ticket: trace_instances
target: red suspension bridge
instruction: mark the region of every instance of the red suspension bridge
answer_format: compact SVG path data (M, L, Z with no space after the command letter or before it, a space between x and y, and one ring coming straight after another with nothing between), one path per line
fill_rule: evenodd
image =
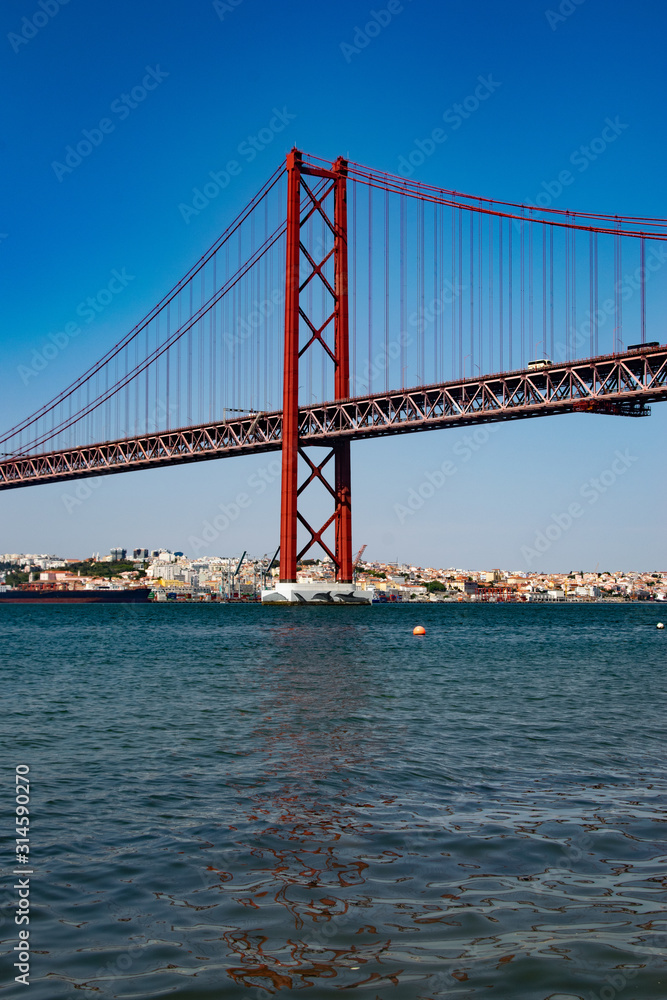
M330 163L294 150L222 235L143 320L65 390L0 437L0 490L259 452L282 450L280 580L295 581L297 561L316 543L332 558L339 582L352 581L350 446L351 440L477 423L583 411L632 416L647 416L649 403L667 400L667 349L657 331L666 308L667 221L540 209L465 195L380 172L340 159ZM320 527L309 512L306 493L329 497L331 514Z

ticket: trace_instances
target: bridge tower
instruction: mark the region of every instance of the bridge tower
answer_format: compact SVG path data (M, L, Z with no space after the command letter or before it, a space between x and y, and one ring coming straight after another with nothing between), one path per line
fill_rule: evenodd
M327 169L304 162L300 150L294 149L287 155L287 226L282 459L281 523L280 538L280 583L295 582L297 562L313 545L319 545L333 560L337 583L351 583L353 578L351 508L350 439L340 437L329 448L320 462L308 454L300 439L298 394L300 361L308 351L323 350L334 367L334 392L336 401L350 397L349 352L347 209L347 161L340 157ZM315 482L321 482L332 498L333 512L318 530L309 524L299 507L299 501L307 487ZM321 247L308 247L302 228L312 216L322 218L327 239ZM326 305L323 315L309 315L307 290L312 282L323 285ZM301 549L297 551L297 530L300 523L310 536ZM334 552L325 542L323 535L333 523L335 530ZM298 483L299 456L306 462L308 473L302 484ZM334 467L333 484L324 474L332 458Z

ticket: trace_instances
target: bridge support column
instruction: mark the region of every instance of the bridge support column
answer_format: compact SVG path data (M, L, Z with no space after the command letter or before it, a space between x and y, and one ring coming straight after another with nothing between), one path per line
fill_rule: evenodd
M300 150L293 149L287 156L286 306L285 319L280 556L280 583L296 582L297 561L316 543L333 560L337 583L351 583L353 574L352 556L350 439L335 438L322 461L312 460L300 439L299 418L299 361L308 350L323 350L334 366L334 391L336 400L349 399L349 342L347 232L347 162L340 157L329 170L304 163ZM313 529L299 508L298 499L314 480L323 484L333 499L334 511L318 530ZM316 318L308 313L306 297L300 295L311 282L322 283L332 311ZM301 227L315 215L321 217L328 238L323 245L309 248ZM333 457L335 469L333 485L325 478L324 469ZM298 481L299 456L307 467L307 477L299 487ZM333 524L335 535L333 551L322 536ZM306 543L299 548L297 538L299 524L309 534Z
M350 398L349 371L349 327L348 282L347 205L347 162L340 157L333 165L336 173L335 188L335 234L334 243L335 265L335 350L336 358L335 381L335 400ZM351 478L350 439L340 439L335 446L336 538L337 579L344 582L351 582L353 578L351 509Z
M293 149L287 156L288 189L287 196L287 230L284 344L284 374L283 397L280 554L280 581L296 581L297 545L298 421L299 330L300 242L301 153Z

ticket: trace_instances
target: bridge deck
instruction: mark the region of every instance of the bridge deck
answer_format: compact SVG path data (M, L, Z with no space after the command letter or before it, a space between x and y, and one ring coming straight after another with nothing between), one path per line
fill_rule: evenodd
M327 445L342 436L359 439L480 423L571 413L581 401L642 404L667 401L667 346L656 347L558 364L539 370L525 369L508 373L488 375L417 388L396 390L347 400L300 407L300 442L307 445ZM0 490L255 453L281 449L282 413L277 412L251 414L227 421L195 426L45 453L16 456L0 461Z

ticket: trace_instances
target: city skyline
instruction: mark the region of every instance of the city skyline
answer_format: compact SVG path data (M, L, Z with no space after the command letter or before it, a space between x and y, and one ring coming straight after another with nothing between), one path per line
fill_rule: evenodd
M47 552L0 553L0 565L13 563L19 566L31 565L46 568L65 567L69 563L150 563L164 559L195 564L212 564L238 562L241 558L244 564L261 563L277 565L276 553L265 552L260 554L247 549L225 552L212 552L206 555L195 555L162 547L151 549L144 547L126 548L114 545L108 552L95 551L87 555L69 555ZM358 552L354 562L358 567L380 567L397 572L422 571L446 574L471 574L500 573L505 575L521 577L560 577L575 575L591 577L667 575L667 571L656 566L648 568L608 567L601 569L599 564L594 568L579 567L566 570L548 570L538 567L529 570L518 567L495 567L489 562L479 567L422 565L410 560L361 558ZM320 558L305 558L298 562L299 573L317 572L320 568L328 572L334 564L328 556Z
M4 592L18 585L51 593L55 591L137 591L157 602L174 601L191 603L271 600L281 574L275 556L267 555L259 559L246 553L192 558L181 552L137 548L130 552L117 546L107 555L94 554L91 560L52 558L45 555L0 554L0 589ZM366 603L445 602L521 603L644 602L667 603L667 571L572 570L567 573L528 572L498 568L477 570L449 567L425 567L365 560L363 547L354 558L353 593ZM334 603L336 585L334 561L327 557L322 560L307 559L298 564L294 580L302 600L307 591L320 603Z

